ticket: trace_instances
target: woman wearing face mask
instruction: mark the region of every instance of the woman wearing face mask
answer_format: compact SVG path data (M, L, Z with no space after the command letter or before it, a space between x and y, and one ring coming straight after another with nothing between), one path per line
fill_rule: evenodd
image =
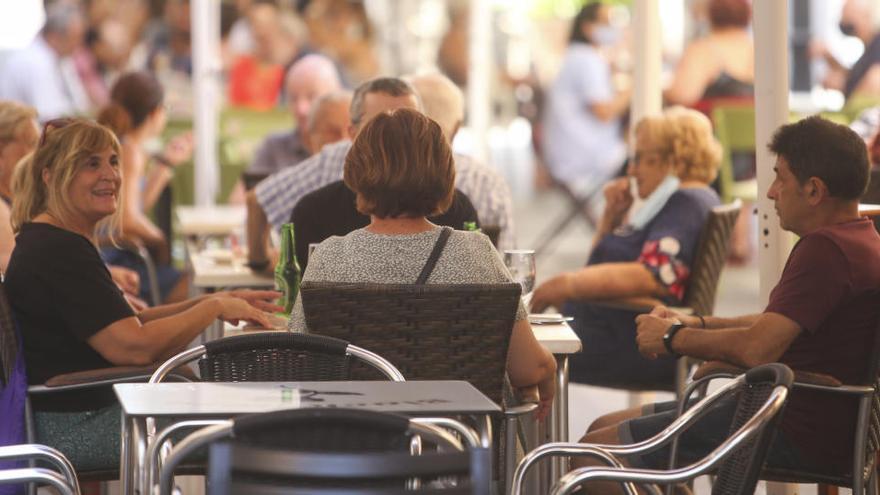
M674 382L674 359L647 360L639 354L635 340L634 313L588 302L633 297L648 297L665 304L680 305L685 292L700 233L711 208L719 204L718 195L707 185L715 179L722 149L713 136L711 125L706 117L697 111L677 107L667 110L663 115L642 119L636 127L635 151L627 177L612 181L605 186L606 207L598 227L592 252L585 268L556 276L537 287L532 300L532 311L541 312L551 305L574 317L573 327L583 342L584 352L570 358L570 371L573 382L628 388L656 389L671 388ZM634 197L633 190L644 202L637 211L630 212Z
M609 7L600 3L591 3L583 8L574 19L569 45L566 51L559 74L547 93L547 106L543 117L544 159L553 177L558 181L567 183L577 191L585 191L607 180L623 163L625 155L620 118L627 108L630 100L630 90L615 91L612 84L612 68L600 52L602 45L613 45L617 40L617 31L609 24Z

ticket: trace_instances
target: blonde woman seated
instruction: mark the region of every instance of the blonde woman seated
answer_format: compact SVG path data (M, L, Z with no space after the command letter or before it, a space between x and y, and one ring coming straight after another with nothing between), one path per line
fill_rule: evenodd
M413 283L418 277L442 230L425 218L444 211L449 207L453 197L455 170L451 151L438 124L414 110L400 109L390 113L379 114L366 124L355 140L346 158L344 176L345 184L355 192L358 212L370 216L370 224L343 237L331 237L320 244L310 259L302 281L323 281L373 283ZM512 279L487 236L477 232L452 231L437 263L426 283L507 283ZM551 354L536 341L528 322L525 309L520 303L511 337L507 365L510 381L515 388L538 385L543 411L553 398L555 362ZM306 331L301 302L298 298L291 316L290 328L297 331Z
M532 309L538 312L552 306L575 318L573 327L583 342L583 352L570 358L570 377L575 382L634 389L671 389L674 381L674 362L673 358L649 360L639 354L635 341L635 312L607 307L589 302L633 297L650 297L671 305L680 304L684 296L700 233L712 207L719 205L719 198L708 185L716 176L721 150L713 136L710 121L698 111L674 107L657 117L648 117L637 123L635 151L627 177L610 182L605 188L606 207L595 236L593 249L585 268L559 275L540 285L533 294ZM630 212L635 192L644 202L639 210Z
M261 309L281 309L269 302L280 294L273 291L235 291L147 309L135 314L112 279L95 245L98 226L118 232L122 177L119 143L111 130L87 120L64 119L47 122L34 153L21 162L15 175L11 226L17 234L4 285L14 315L21 332L28 383L41 384L54 375L114 366L143 365L163 360L179 352L217 318L229 321L248 320L264 324L270 323ZM56 447L70 457L77 469L95 469L118 465L120 411L110 386L101 389L34 397L37 441Z

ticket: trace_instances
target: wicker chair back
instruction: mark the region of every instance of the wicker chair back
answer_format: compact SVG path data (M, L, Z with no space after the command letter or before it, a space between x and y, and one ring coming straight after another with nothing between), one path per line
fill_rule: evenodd
M306 325L311 333L335 337L380 354L400 370L407 380L467 380L492 400L501 405L508 347L521 290L520 284L435 284L417 285L304 282L301 289ZM377 379L377 372L357 364L353 365L353 378L358 379Z

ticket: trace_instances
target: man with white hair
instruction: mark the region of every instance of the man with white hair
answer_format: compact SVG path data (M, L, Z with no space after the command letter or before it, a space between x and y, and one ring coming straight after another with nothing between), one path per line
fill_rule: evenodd
M312 54L305 56L290 67L286 75L285 82L285 91L288 107L295 120L297 127L292 130L283 131L268 136L257 151L253 161L247 170L249 174L261 174L270 175L288 166L296 165L309 157L311 153L306 145L303 132L313 103L321 96L339 90L341 86L337 70L330 59L322 55Z
M0 68L0 99L14 100L36 108L40 119L44 121L63 116L88 112L89 100L77 73L71 55L83 44L86 26L86 20L78 4L58 1L47 9L45 23L41 31L27 47L12 54Z
M350 124L350 114L349 110L352 98L352 93L348 91L336 91L322 96L314 102L305 125L304 137L308 148L312 154L320 152L325 145L331 144L348 138L348 128Z
M497 170L463 154L455 153L454 157L456 168L456 185L472 202L478 214L482 227L496 227L500 229L497 247L502 250L514 248L516 244L514 228L512 195L509 186ZM460 89L447 77L439 73L434 72L414 76L409 79L421 97L425 114L439 124L450 144L453 140L464 119L464 98Z

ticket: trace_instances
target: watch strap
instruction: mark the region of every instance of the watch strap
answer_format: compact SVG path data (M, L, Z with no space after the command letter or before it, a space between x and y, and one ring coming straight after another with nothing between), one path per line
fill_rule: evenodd
M675 324L671 325L664 335L663 338L663 343L668 353L674 357L681 357L681 354L678 353L673 349L672 342L675 335L680 329L684 328L684 325L680 323Z

